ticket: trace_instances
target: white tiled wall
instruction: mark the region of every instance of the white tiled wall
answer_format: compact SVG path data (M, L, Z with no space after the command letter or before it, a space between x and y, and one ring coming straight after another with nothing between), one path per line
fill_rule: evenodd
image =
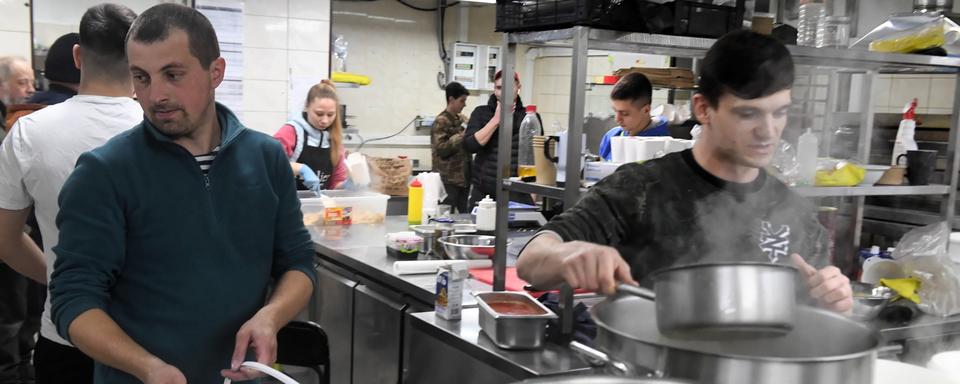
M902 113L903 106L908 103L914 98L918 99L918 114L951 114L952 110L956 85L956 75L914 75L881 75L877 77L873 99L875 111L879 113Z
M367 139L394 134L416 116L437 116L445 107L444 93L438 84L437 75L444 68L438 53L436 26L436 13L415 11L395 1L355 2L333 2L333 33L343 35L349 43L348 72L370 76L372 84L357 88L343 88L338 91L342 101L346 105L351 125L359 129L360 136ZM495 23L495 6L468 7L468 32L464 40L473 43L501 45L500 35L493 32ZM430 151L429 147L399 146L364 147L363 152L369 155L384 156L405 155L418 160L423 168L430 168ZM459 39L461 6L454 6L447 10L445 38L448 46ZM470 95L463 113L468 116L478 106L487 102L490 93ZM415 130L410 127L400 135L413 135ZM413 3L422 5L431 3L421 1Z
M244 95L242 120L249 127L272 135L293 114L302 108L302 100L310 85L329 77L330 17L330 0L246 0L244 11Z
M0 52L0 56L16 55L31 60L30 6L28 1L22 0L0 0L0 20Z

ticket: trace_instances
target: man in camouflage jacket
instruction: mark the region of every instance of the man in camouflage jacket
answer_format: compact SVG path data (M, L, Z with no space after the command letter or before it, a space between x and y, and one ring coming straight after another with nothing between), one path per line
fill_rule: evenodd
M436 117L432 130L431 140L433 169L440 173L448 197L442 202L449 205L460 213L470 212L467 204L469 193L469 178L471 154L463 148L464 126L467 118L461 113L465 106L467 97L469 93L464 86L457 82L451 82L445 88L447 107Z

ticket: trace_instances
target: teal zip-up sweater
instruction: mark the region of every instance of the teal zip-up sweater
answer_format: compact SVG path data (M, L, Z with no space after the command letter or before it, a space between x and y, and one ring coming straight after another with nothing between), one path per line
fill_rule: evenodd
M216 110L222 133L221 148L205 177L191 153L158 131L148 120L108 141L105 145L82 155L62 190L57 220L60 236L50 287L53 319L61 335L70 340L68 330L75 317L95 307L106 311L133 340L156 356L180 369L191 384L222 383L219 370L229 367L238 329L264 305L269 283L290 271L300 271L314 280L312 241L304 226L290 165L279 143L267 135L244 128L227 108L217 104ZM98 363L95 370L95 383L139 383L133 376Z

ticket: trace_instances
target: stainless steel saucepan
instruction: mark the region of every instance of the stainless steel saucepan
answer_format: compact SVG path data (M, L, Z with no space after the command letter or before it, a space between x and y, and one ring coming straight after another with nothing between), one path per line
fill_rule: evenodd
M794 322L796 303L796 269L791 266L767 263L720 263L681 266L664 269L653 274L654 290L623 284L617 285L618 292L656 301L656 319L660 332L675 337L698 339L720 339L784 335L791 330Z

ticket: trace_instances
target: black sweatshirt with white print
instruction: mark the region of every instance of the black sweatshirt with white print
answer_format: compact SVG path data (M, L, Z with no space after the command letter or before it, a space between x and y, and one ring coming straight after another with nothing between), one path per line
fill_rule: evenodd
M816 208L806 199L796 194L780 181L761 170L757 179L749 183L735 183L722 180L706 171L695 161L691 149L639 164L627 163L591 188L575 206L555 217L540 231L553 231L565 241L579 240L615 247L629 264L634 278L648 287L652 282L643 279L653 271L672 266L699 263L744 261L777 263L790 265L790 254L797 253L804 257L808 263L820 269L828 264L828 236L818 221Z

